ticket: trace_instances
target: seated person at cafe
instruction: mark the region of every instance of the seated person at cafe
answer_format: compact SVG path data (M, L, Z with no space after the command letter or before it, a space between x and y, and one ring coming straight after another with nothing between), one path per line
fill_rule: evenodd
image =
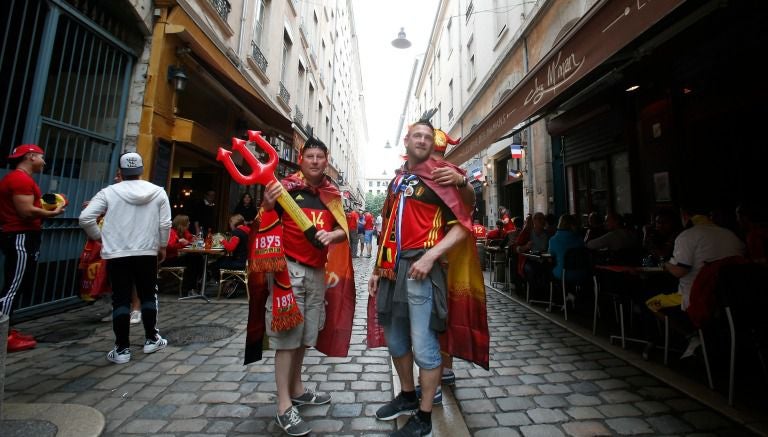
M504 233L503 229L504 223L500 220L496 220L496 227L487 233L487 245L500 245L502 240L504 239Z
M514 230L506 234L505 237L506 246L510 249L514 249L515 247L516 241L518 237L522 231L524 227L524 222L522 217L517 216L512 219L512 223L514 224Z
M516 251L520 254L529 253L542 253L547 251L549 244L549 236L545 229L545 218L544 214L540 212L536 212L530 221L528 227L525 227L516 240ZM523 268L524 277L528 280L535 289L543 288L546 284L547 279L547 266L539 262L528 260L524 257L520 258L525 260Z
M587 221L587 226L585 230L584 238L584 242L586 243L599 237L605 234L605 230L602 218L599 213L595 212L591 212L588 216Z
M612 254L620 254L638 250L638 256L640 245L634 231L626 228L622 218L619 214L612 211L606 214L605 227L606 233L600 237L586 242L586 248L593 250L605 250Z
M227 255L218 259L215 268L215 277L219 278L219 272L221 269L240 270L245 269L248 257L248 237L251 229L244 223L244 217L238 213L230 217L229 223L231 238L222 240L223 249L227 252Z
M488 232L486 227L480 223L478 219L475 219L473 225L473 235L474 235L476 239L484 239L488 236L487 235Z
M202 258L200 255L190 254L179 255L179 250L184 248L194 242L195 238L189 230L190 220L188 216L183 214L179 214L174 217L172 221L172 226L169 235L169 239L166 251L166 257L160 267L185 267L182 283L182 289L187 291L192 294L196 293L195 285L202 274Z
M584 243L580 233L578 231L578 223L576 218L569 214L563 214L559 220L556 233L549 239L549 246L548 251L553 257L555 264L551 275L558 280L562 279L562 275L565 257L566 253L573 248L584 248ZM573 277L569 274L566 279L574 281L584 279Z
M689 345L681 358L691 356L700 343L699 337L694 334L693 328L685 312L689 308L691 288L698 273L708 263L734 256L742 256L746 253L744 244L732 231L714 224L707 216L709 211L707 207L698 205L681 206L681 217L684 227L690 222L691 227L681 232L675 240L672 258L662 267L679 280L677 293L657 295L647 300L646 304L653 312L662 312L669 316L672 327L689 337Z
M643 247L646 253L652 257L655 261L667 260L672 257L674 246L674 242L681 230L680 221L676 214L673 210L666 208L658 210L654 215L653 224L643 227Z

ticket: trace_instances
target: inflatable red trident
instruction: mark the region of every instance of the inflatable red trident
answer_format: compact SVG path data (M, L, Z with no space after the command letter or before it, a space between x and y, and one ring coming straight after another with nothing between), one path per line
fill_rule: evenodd
M267 153L269 160L264 164L245 146L247 141L232 137L232 152L219 147L216 160L222 162L232 179L243 185L266 185L273 181L277 181L274 172L278 163L278 155L274 148L261 136L261 131L247 131L249 141L255 142L257 146ZM321 243L315 239L317 230L312 222L301 209L287 191L283 188L277 200L284 210L294 221L304 233L308 240L317 246L322 247ZM243 175L234 163L231 156L234 151L241 154L247 164L251 167L252 171L249 175Z

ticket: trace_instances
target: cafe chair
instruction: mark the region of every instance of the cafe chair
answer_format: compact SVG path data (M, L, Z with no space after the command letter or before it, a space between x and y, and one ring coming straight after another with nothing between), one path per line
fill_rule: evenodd
M222 290L225 282L229 282L233 287L240 283L244 285L248 299L250 299L248 287L248 278L249 274L248 263L246 260L245 268L241 270L235 269L220 269L220 275L217 299L221 299ZM230 295L226 297L231 297L231 293Z
M571 248L565 254L561 280L561 284L563 300L562 306L565 320L568 320L567 289L568 284L573 284L575 293L580 292L583 286L591 281L595 281L592 271L591 255L588 249L584 248ZM553 301L554 279L550 283L549 312L554 305Z
M757 356L765 381L768 382L768 369L766 365L766 354L768 347L768 320L765 316L765 310L768 306L768 267L760 264L739 264L724 266L720 271L715 294L719 305L725 314L727 321L730 340L729 363L729 378L728 399L729 405L733 405L735 388L736 357L737 349L742 352L753 351Z
M185 267L181 266L168 266L166 267L160 267L158 270L158 278L162 273L166 273L178 280L179 297L183 297L183 289L182 291Z

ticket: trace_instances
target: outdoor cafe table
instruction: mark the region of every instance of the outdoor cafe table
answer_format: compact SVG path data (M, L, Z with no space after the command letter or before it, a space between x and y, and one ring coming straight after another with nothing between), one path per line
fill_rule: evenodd
M222 248L212 248L208 249L191 247L187 247L179 250L180 253L187 254L198 254L202 255L203 261L202 282L200 294L194 294L179 298L181 300L200 298L206 300L206 302L210 303L210 299L205 294L205 290L207 283L207 269L209 256L223 256L226 251Z
M638 266L616 265L595 265L594 270L599 271L632 275L643 280L647 279L648 274L656 274L665 272L662 266ZM626 341L648 345L648 340L627 337L625 332L623 308L623 304L620 303L620 336L611 335L610 338L611 343L615 339L621 339L622 348L626 348ZM666 352L667 348L665 348L665 355L664 362L667 363Z

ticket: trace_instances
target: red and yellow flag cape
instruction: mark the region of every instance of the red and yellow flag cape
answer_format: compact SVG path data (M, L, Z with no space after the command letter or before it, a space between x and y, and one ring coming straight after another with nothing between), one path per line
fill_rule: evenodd
M319 334L316 349L329 356L340 357L347 357L351 336L355 305L355 292L354 275L348 239L330 245L325 269L327 288L325 297L326 305L326 318L324 327ZM260 360L262 355L265 327L265 306L269 293L265 272L255 272L252 268L249 283L250 298L249 303L249 316L246 341L245 364ZM340 194L336 187L326 180L316 189L320 199L333 215L336 221L348 234L347 223ZM281 181L289 192L306 187L303 175L299 171ZM265 223L259 226L253 225L249 241L250 253L253 254L254 240L274 223Z
M451 186L442 186L433 181L431 174L433 169L444 166L450 166L460 172L458 168L447 162L430 159L407 171L416 175L445 202L463 227L467 228L468 236L449 250L445 257L448 264L447 271L448 313L447 330L441 337L441 344L443 351L458 358L473 362L486 369L489 365L489 336L486 305L485 288L472 229L473 222L470 214L466 210L456 189ZM376 299L369 299L368 347L379 347L384 345L381 328L375 320L371 320L370 304ZM395 196L390 190L385 205L396 205ZM381 270L381 254L378 255L376 268Z

